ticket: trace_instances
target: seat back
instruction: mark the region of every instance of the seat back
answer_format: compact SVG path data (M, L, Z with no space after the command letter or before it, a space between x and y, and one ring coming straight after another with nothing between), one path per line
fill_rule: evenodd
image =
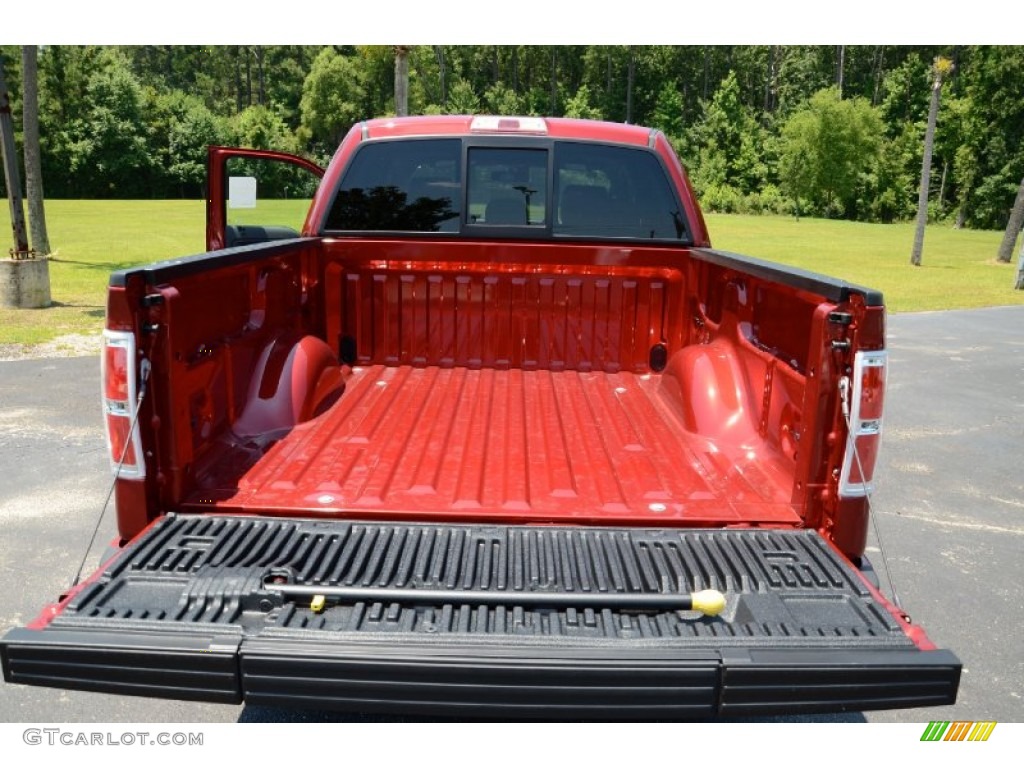
M486 207L484 224L492 225L524 225L528 223L526 213L526 206L522 197L517 197L503 195L490 199Z
M607 189L602 186L573 184L565 186L561 195L559 214L559 221L561 225L571 228L577 228L596 227L607 224L611 212L611 203Z

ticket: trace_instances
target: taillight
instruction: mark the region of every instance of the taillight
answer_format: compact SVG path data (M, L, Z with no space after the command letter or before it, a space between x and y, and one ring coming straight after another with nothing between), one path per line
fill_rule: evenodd
M852 392L846 387L849 399L843 410L849 410L849 434L841 472L839 492L841 497L863 497L872 491L872 480L880 443L884 403L887 357L886 351L861 351L856 354L853 368Z
M145 477L145 464L140 459L142 455L141 440L137 424L132 427L137 399L137 380L134 335L128 332L104 330L104 349L101 357L102 393L102 402L106 425L108 453L113 471L120 477L139 479Z

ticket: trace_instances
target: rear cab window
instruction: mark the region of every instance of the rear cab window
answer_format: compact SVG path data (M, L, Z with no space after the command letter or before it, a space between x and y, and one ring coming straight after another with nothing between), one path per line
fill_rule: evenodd
M548 150L535 149L471 147L468 151L468 223L487 226L520 226L541 227L545 226L548 177Z
M326 229L344 231L458 232L462 198L461 143L458 139L434 140L397 140L367 143L360 147L344 175L326 221Z
M389 232L446 233L451 236L545 239L622 239L689 244L689 229L681 206L658 155L643 147L539 138L484 144L476 136L468 143L459 138L395 139L368 141L358 148L343 175L325 223L326 234Z
M644 150L595 144L563 142L555 146L554 162L557 199L557 219L554 226L554 235L677 241L684 238L687 230L682 209L656 156Z

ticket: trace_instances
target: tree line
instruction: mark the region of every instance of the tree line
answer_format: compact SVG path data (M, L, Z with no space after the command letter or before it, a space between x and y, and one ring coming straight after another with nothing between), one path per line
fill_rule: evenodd
M1003 229L1024 176L1024 47L990 46L44 46L37 57L41 163L48 198L138 198L201 197L205 170L205 146L216 143L292 151L325 163L350 125L364 118L396 114L396 53L409 78L400 80L409 113L495 113L585 117L644 124L664 130L686 164L707 211L809 215L883 222L912 219L916 213L934 61L949 61L936 118L927 199L931 219L953 218L959 226ZM4 47L13 114L19 117L22 79L17 48Z

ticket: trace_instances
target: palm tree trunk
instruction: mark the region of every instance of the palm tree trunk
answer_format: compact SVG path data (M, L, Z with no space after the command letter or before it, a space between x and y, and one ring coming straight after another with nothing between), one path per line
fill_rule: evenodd
M37 50L37 46L22 46L23 75L23 120L26 187L32 248L38 256L47 256L50 252L45 214L43 185L41 165L39 125Z
M242 112L244 108L243 97L243 92L241 70L241 57L242 55L240 46L233 46L234 66L234 75L236 102L236 113Z
M873 75L874 79L874 85L871 106L878 106L880 99L880 95L884 72L884 67L885 45L881 46L876 46L875 57L874 71Z
M45 258L35 259L29 250L24 220L18 166L9 98L4 72L4 57L0 52L0 154L3 160L5 185L10 206L11 221L15 247L11 252L12 259L0 259L0 306L14 308L41 308L50 306L51 300L49 274L49 260Z
M927 220L927 208L935 128L942 84L942 77L940 73L936 72L933 84L926 131L919 193L917 218L914 243L911 258L911 264L915 266L921 265L925 227Z
M1005 263L1010 262L1017 237L1024 225L1024 180L1022 178L1002 241L999 248L997 257L998 261Z
M448 96L447 89L446 66L443 46L434 46L435 56L438 62L440 83L440 104L442 109L446 109Z
M265 73L264 68L264 51L263 46L255 46L255 55L258 71L258 103L263 106L266 102Z
M943 161L942 172L940 180L939 195L938 199L940 214L944 216L945 212L945 197L949 165L948 161Z
M558 91L557 84L557 47L552 45L550 50L551 58L551 68L550 87L551 91L550 98L550 114L555 115L557 107L557 95Z
M21 183L7 86L4 71L4 56L0 52L0 155L2 155L4 171L4 179L10 210L10 217L14 246L12 253L15 259L23 259L29 256L28 239L24 221L24 212L21 194Z
M633 122L633 95L635 80L635 52L633 46L629 46L628 54L627 83L626 118L625 122L629 124Z
M396 115L400 117L408 115L409 64L408 60L409 54L409 46L395 46L395 105Z
M1023 241L1020 253L1018 257L1018 268L1016 276L1015 287L1016 290L1024 290L1024 243Z
M707 46L703 46L703 80L702 97L704 101L708 100L710 72L710 48Z
M837 47L836 78L836 82L838 89L840 98L842 98L844 86L845 62L845 46L841 45Z
M246 102L247 106L252 106L252 78L250 49L246 46L245 51L245 62L246 84L246 90L247 98Z

